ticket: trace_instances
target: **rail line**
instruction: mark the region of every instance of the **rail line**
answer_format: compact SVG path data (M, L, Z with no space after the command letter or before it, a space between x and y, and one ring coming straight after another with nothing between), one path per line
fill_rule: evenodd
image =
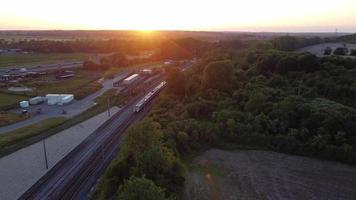
M144 96L138 95L124 106L119 112L114 115L60 161L53 167L39 180L18 199L85 199L93 186L117 153L120 147L120 142L123 132L127 129L130 124L143 118L152 105L152 101L139 113L133 113L134 104Z

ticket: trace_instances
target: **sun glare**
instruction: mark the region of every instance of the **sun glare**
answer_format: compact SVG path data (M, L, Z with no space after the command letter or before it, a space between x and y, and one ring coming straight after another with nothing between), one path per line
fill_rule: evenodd
M204 1L200 0L192 1L186 0L174 1L154 0L148 1L132 0L128 1L106 0L99 1L71 0L67 0L57 1L54 6L52 1L42 0L12 0L3 2L0 8L0 26L7 27L11 25L15 27L24 27L56 29L115 29L138 30L148 33L154 30L211 30L234 29L244 27L295 27L299 26L312 27L316 25L321 26L329 26L335 28L335 25L353 27L355 26L351 19L356 17L354 10L356 6L356 1L344 0L335 1L315 0L311 1L305 0L294 1L276 0L267 1L253 0L248 1L238 0Z

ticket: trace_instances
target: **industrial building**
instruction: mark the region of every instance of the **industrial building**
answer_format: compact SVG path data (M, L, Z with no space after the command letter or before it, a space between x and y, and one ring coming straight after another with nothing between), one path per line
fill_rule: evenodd
M128 77L123 80L123 84L127 86L130 85L139 79L139 75L138 74L134 74Z

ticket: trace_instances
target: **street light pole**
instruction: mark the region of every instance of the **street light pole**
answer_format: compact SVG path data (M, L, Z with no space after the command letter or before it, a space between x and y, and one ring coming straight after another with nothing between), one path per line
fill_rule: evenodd
M43 139L43 145L44 153L45 161L46 169L48 169L48 165L47 154L46 148L45 139Z
M107 99L107 108L108 112L108 116L109 118L111 114L110 113L110 105L109 96Z

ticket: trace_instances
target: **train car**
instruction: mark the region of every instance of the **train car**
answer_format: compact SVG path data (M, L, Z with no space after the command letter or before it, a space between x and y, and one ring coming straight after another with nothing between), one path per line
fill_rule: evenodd
M166 84L165 80L164 82L162 82L151 91L147 94L134 106L133 111L134 112L138 113L139 112L143 109L145 105L153 99L163 88Z

